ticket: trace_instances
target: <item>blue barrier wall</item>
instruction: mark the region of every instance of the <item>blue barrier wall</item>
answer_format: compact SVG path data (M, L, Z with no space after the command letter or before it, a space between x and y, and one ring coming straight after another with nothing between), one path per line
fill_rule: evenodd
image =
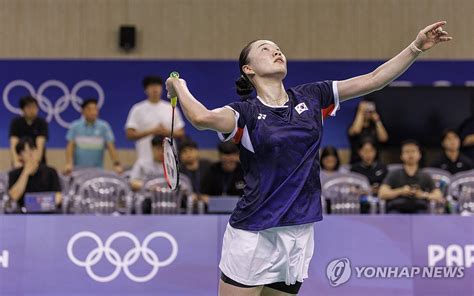
M50 136L48 147L64 147L66 142L65 137L67 123L79 117L77 99L92 96L103 96L104 100L101 117L109 122L114 130L118 148L132 148L133 143L125 139L124 126L128 112L132 105L144 98L141 80L145 75L156 74L165 77L173 70L177 70L188 82L190 89L208 108L214 108L239 99L234 90L234 81L239 75L237 63L233 61L140 61L86 60L0 60L0 88L2 96L0 115L2 122L0 126L0 147L8 147L8 125L18 104L19 97L30 92L42 95L43 102L41 115L48 118L50 122ZM286 88L302 83L328 79L343 79L366 73L376 68L382 62L376 61L296 61L288 63L289 73L285 81ZM429 85L438 80L449 80L455 85L462 85L468 80L474 80L474 61L419 61L397 80L411 81L416 85ZM346 130L352 119L357 101L345 102L336 118L326 121L325 126L324 144L330 144L340 147L347 147ZM185 131L198 141L202 148L214 148L218 141L214 132L198 132L188 123Z
M183 295L202 296L217 295L218 267L223 234L228 220L228 216L119 216L0 216L0 295ZM310 266L309 279L305 280L300 295L368 296L449 295L466 296L474 294L474 217L446 216L406 216L329 216L315 225L315 253ZM394 269L392 277L372 276L370 272L357 272L377 268ZM413 270L412 266L432 273L403 274L401 269ZM450 278L445 271L455 269ZM455 265L450 269L446 269L445 265ZM335 262L339 265L334 269Z

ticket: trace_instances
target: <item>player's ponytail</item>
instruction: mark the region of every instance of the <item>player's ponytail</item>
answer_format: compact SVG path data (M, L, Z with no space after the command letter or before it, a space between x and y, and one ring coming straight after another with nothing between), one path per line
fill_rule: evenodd
M241 75L236 81L235 83L236 85L236 91L239 96L241 96L241 100L246 100L253 91L255 89L250 80L244 72L242 68L249 63L249 61L248 57L252 44L258 40L253 40L244 47L241 52L239 58L239 68Z
M253 86L247 78L243 76L239 77L235 82L237 95L241 96L242 100L246 100L247 97L252 93L254 89Z

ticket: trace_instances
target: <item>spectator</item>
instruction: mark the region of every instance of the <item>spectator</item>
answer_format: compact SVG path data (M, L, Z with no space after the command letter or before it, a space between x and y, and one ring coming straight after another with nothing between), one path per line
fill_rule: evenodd
M462 154L460 152L460 139L458 135L454 130L449 129L444 131L441 140L441 144L443 151L439 158L431 164L432 167L439 168L447 171L453 174L472 169L473 167L471 160Z
M104 152L106 148L110 155L113 165L114 171L120 174L123 170L119 160L117 152L114 143L114 134L107 122L98 118L99 112L96 99L88 98L82 104L82 118L74 121L68 131L67 136L68 143L66 150L66 173L70 173L75 168L103 168Z
M57 192L56 199L58 205L61 201L61 188L59 178L56 170L43 163L40 163L36 157L37 155L37 150L35 142L30 138L21 138L15 148L17 154L21 163L21 167L14 169L9 172L9 190L8 192L11 200L18 203L21 208L24 204L24 197L25 193L34 192Z
M153 160L150 142L155 135L165 136L169 136L171 127L172 117L172 108L169 102L161 100L163 89L163 84L161 78L153 76L144 77L143 84L147 99L134 105L129 112L126 124L126 135L129 140L135 141L136 150L138 159L142 159L151 161ZM184 121L177 107L175 113L174 137L179 139L184 136Z
M351 147L351 158L350 163L353 164L361 160L357 152L360 143L365 139L370 139L378 148L379 144L384 143L388 141L388 135L378 113L376 112L375 103L367 100L363 100L359 103L357 112L354 120L348 131L348 134Z
M324 178L329 176L335 173L340 172L340 160L337 149L335 147L331 146L325 146L321 151L321 180L324 180Z
M243 177L243 172L239 160L239 149L232 141L219 143L218 148L220 161L212 165L204 176L201 187L202 193L206 195L210 195L214 196L223 195L242 196L245 183ZM203 197L205 204L208 200L207 197Z
M164 177L164 172L163 163L164 159L163 150L163 144L164 136L154 136L151 142L153 156L153 160L149 161L144 159L138 159L135 163L132 169L130 176L130 183L132 190L136 191L140 190L143 186L145 181L153 178Z
M403 163L403 168L389 173L380 188L378 196L382 199L387 200L386 209L387 213L426 213L428 209L429 201L432 200L439 202L443 201L441 190L435 188L435 184L430 175L424 173L419 170L419 164L421 157L420 145L416 141L408 140L401 144L401 159Z
M386 176L388 171L386 166L378 161L377 160L377 151L374 143L368 139L364 139L359 145L358 153L361 159L361 161L351 166L351 171L361 174L367 177L372 187L372 191L374 195L378 195L378 190L383 181Z
M197 143L188 138L181 143L179 147L180 168L180 172L185 175L190 179L192 186L193 192L199 194L201 193L201 185L202 179L204 175L209 169L211 165L210 161L204 159L200 159L199 154L198 147Z
M467 118L461 125L459 129L459 135L461 139L462 144L462 148L461 150L465 156L466 155L474 164L474 116L470 116L472 117Z
M12 157L13 167L18 168L22 166L19 155L16 152L16 147L20 139L26 137L31 138L37 147L36 151L37 155L35 157L42 163L46 164L45 149L45 143L48 138L48 125L46 121L38 116L39 109L37 100L31 96L26 96L21 98L19 104L23 114L24 115L13 118L10 125L9 138L10 136L10 149Z

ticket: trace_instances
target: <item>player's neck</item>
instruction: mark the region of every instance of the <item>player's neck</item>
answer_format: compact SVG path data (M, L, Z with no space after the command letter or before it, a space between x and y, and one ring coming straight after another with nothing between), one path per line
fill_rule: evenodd
M284 104L288 99L284 86L281 80L277 80L268 78L260 77L255 84L258 96L265 104L275 106L280 106Z

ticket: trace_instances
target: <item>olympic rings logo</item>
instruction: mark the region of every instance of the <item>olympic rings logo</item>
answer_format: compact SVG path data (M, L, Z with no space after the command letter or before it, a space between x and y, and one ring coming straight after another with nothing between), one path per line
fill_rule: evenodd
M13 106L10 102L9 94L11 90L17 87L23 87L33 96L38 100L39 109L47 114L46 121L49 122L54 118L60 126L68 129L71 123L64 120L60 114L69 107L70 103L77 112L81 113L81 105L82 99L78 95L79 90L83 88L93 88L97 94L98 106L100 109L104 103L104 91L100 85L96 82L91 80L83 80L75 84L71 90L62 82L58 80L47 80L41 84L36 92L34 88L30 83L24 80L14 80L7 84L3 91L3 101L6 108L12 113L22 115L21 109ZM64 94L53 104L51 100L44 95L44 92L49 88L57 88Z
M157 273L160 267L166 266L172 263L177 256L178 250L178 246L176 241L173 236L165 232L153 232L146 237L141 244L133 234L125 231L120 231L113 234L108 238L104 244L98 235L89 231L83 231L72 236L67 245L67 253L70 260L78 266L85 267L87 274L94 280L98 282L109 282L115 279L123 269L125 275L132 281L140 283L146 282L152 279ZM171 255L165 260L161 261L153 250L148 247L149 243L154 239L159 237L167 239L170 243L172 247ZM90 252L84 260L79 260L73 253L74 244L79 240L85 238L91 238L98 246ZM136 276L130 270L130 266L137 262L141 254L144 260L152 266L152 270L145 276ZM102 259L103 255L113 265L115 265L115 269L110 275L104 276L97 275L92 268ZM127 251L122 258L118 252L111 247L112 243L119 238L128 238L133 244L133 248Z

